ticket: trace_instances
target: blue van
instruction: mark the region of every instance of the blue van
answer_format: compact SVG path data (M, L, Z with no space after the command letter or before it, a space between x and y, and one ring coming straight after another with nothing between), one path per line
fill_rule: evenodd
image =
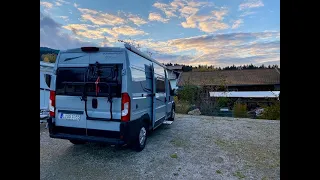
M145 146L148 132L155 129L165 122L172 122L175 117L175 104L173 99L174 91L171 87L166 67L149 56L130 45L124 43L124 47L85 47L63 51L59 51L53 72L50 89L49 109L50 117L48 123L50 137L70 140L74 144L82 144L88 142L102 142L119 146L127 144L139 151L143 150Z

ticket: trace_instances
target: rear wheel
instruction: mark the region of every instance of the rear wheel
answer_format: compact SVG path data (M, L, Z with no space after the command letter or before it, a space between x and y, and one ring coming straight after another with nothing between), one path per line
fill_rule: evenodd
M81 144L85 144L86 142L85 141L75 140L68 140L73 144L77 145Z
M146 144L147 136L147 125L145 124L143 124L140 128L139 132L136 139L134 143L134 149L138 152L142 151L144 148Z

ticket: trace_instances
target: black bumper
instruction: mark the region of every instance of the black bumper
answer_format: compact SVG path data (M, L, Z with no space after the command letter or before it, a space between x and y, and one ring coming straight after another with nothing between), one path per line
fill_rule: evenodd
M120 125L120 131L118 132L102 130L98 130L81 128L77 128L57 126L52 122L52 118L48 118L47 120L48 124L49 132L51 138L55 138L73 140L77 140L89 142L98 142L110 144L115 145L131 144L137 137L140 129L141 120L138 120L126 122L121 122Z
M122 140L114 138L98 137L92 136L76 135L60 133L55 133L57 134L50 134L50 137L53 138L64 139L73 140L77 140L89 142L100 142L113 145L122 145L127 144Z

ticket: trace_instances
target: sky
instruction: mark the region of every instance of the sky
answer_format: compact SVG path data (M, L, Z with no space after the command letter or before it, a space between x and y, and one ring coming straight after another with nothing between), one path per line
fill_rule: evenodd
M155 59L163 63L174 63L192 65L211 65L218 67L249 64L260 65L280 65L280 0L274 0L40 0L40 47L47 47L62 50L87 46L97 46L102 47L113 46L120 47L124 45L118 40L121 40L132 43L142 51L147 52Z

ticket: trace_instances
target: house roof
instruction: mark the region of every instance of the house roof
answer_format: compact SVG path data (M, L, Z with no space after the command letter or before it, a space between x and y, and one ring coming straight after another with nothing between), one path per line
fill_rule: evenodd
M251 69L249 70L219 70L207 72L183 72L180 77L178 81L178 86L182 86L186 84L197 85L199 86L204 85L226 85L230 86L243 85L261 85L280 84L280 72L275 69Z

